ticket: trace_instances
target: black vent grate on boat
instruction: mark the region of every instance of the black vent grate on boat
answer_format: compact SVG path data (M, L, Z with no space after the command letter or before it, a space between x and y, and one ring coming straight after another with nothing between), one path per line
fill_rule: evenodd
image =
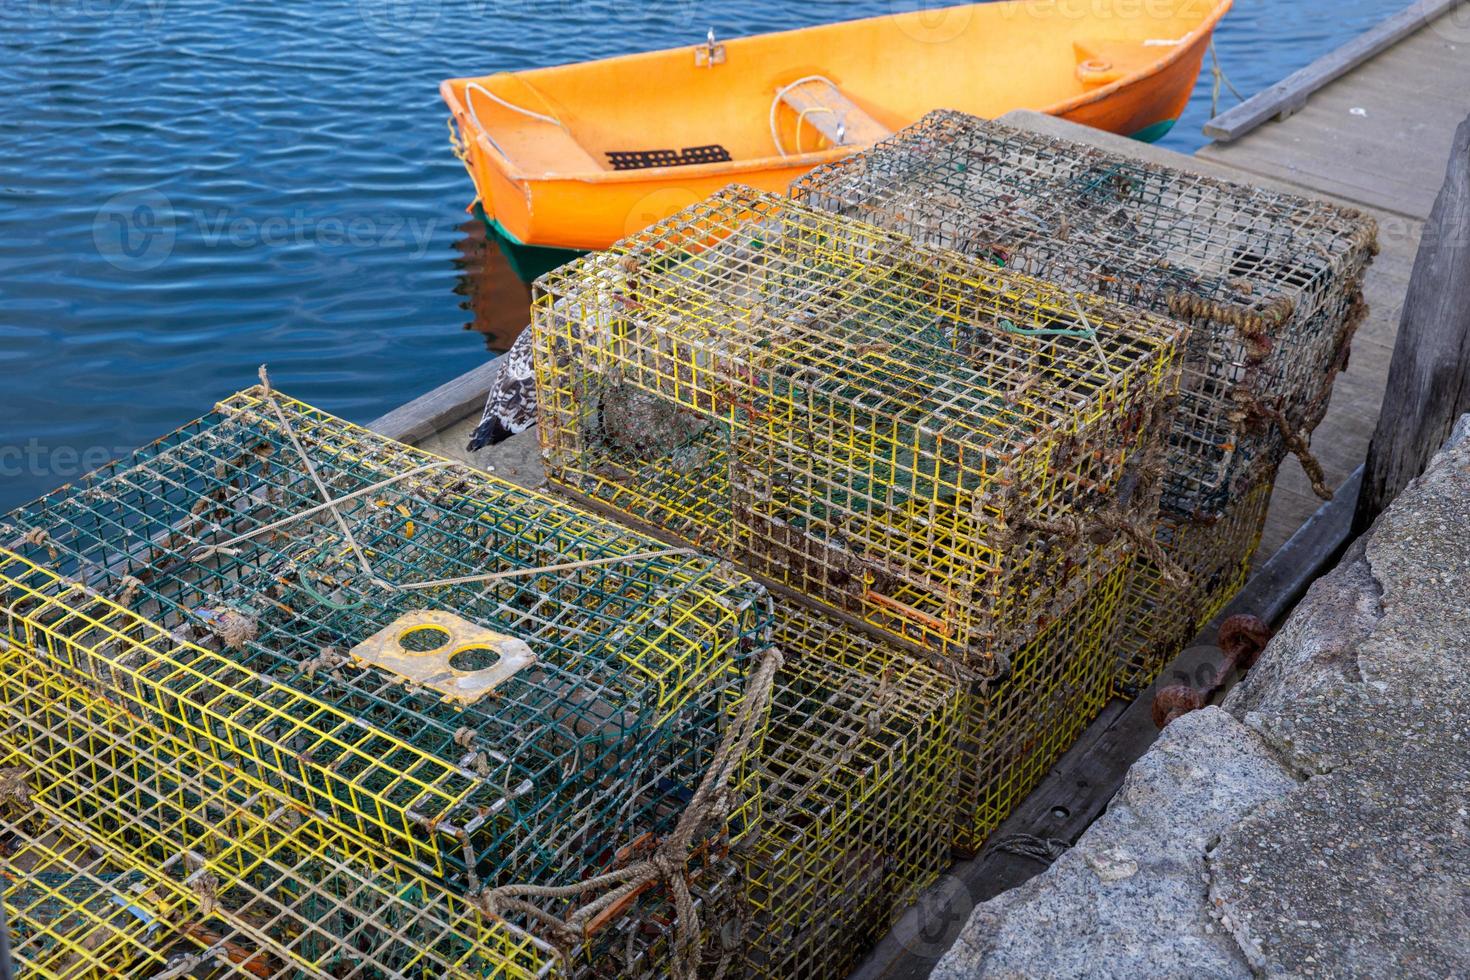
M687 147L678 151L667 149L624 151L607 151L606 155L615 170L629 170L671 166L681 166L730 161L732 157L726 148L717 143L703 146Z

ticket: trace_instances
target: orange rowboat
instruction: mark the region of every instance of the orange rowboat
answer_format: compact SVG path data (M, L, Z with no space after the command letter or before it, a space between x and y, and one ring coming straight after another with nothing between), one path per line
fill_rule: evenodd
M939 107L990 117L1018 108L1037 109L1094 127L1151 140L1168 132L1188 101L1215 25L1230 7L1230 0L1013 0L912 12L678 48L556 67L444 81L440 89L461 135L455 144L473 178L487 220L518 244L573 249L600 249L735 181L780 192L800 174L868 145Z

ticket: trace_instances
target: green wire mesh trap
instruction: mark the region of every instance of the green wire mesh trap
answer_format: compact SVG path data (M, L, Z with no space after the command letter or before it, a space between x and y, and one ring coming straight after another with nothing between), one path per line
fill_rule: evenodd
M916 245L901 235L734 186L600 253L570 264L538 280L532 314L541 442L549 476L568 491L642 525L724 555L787 589L927 652L981 664L1027 640L1072 571L1092 561L1095 533L1152 532L1162 422L1177 386L1180 324L1046 285L981 261Z
M613 866L626 843L669 832L742 699L745 665L768 643L769 615L763 591L708 559L678 552L554 501L382 438L260 388L224 401L215 412L131 456L8 516L0 533L0 601L6 637L67 677L99 684L108 696L161 730L398 859L467 891L494 884L579 882ZM398 658L444 658L440 677L394 673L360 650L386 630ZM404 617L427 612L496 634L452 650L432 627L397 630ZM535 657L472 698L447 685L495 671L518 650L515 640ZM756 802L746 774L734 789L732 826L743 826Z
M501 978L527 980L556 974L559 962L550 948L382 854L379 849L312 816L284 796L267 790L49 669L28 652L12 645L0 653L0 850L4 850L5 904L19 976L55 980L87 978L251 977L263 980L312 977L369 978Z
M787 980L844 977L909 904L948 867L957 764L959 688L951 679L854 629L794 603L778 600L775 634L787 658L773 693L771 725L761 763L765 808L757 831L736 847L743 858L749 917L741 950L745 976Z
M1335 375L1344 364L1351 337L1366 311L1361 295L1362 276L1376 249L1376 223L1359 212L1280 192L1240 185L1134 160L1080 143L939 110L870 149L817 169L792 185L795 199L909 234L915 238L1068 286L1183 319L1193 327L1178 409L1173 418L1163 497L1164 507L1176 515L1217 514L1244 491L1273 476L1287 449L1304 453L1308 435L1324 415Z

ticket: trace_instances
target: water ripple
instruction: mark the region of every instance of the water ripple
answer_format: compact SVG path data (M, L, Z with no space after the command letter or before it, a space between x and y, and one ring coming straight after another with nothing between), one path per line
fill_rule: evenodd
M526 301L462 211L472 194L460 164L448 153L437 84L444 76L572 61L700 40L712 25L725 37L913 7L922 0L815 0L799 5L766 0L554 0L538 3L499 0L319 0L315 3L243 4L226 0L13 0L0 8L0 271L0 361L7 369L0 411L0 510L78 476L76 459L118 454L206 411L213 402L253 381L256 364L268 360L281 387L349 418L364 421L482 362L483 338L461 328L518 321ZM1247 92L1263 88L1387 12L1373 0L1240 0L1218 39L1226 71ZM1191 150L1208 110L1208 77L1170 143Z

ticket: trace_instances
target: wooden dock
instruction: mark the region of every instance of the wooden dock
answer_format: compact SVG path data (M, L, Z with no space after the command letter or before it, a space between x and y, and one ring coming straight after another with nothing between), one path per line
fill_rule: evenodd
M1207 131L1234 138L1205 146L1195 157L1196 164L1236 180L1287 187L1368 210L1380 221L1380 252L1365 283L1370 315L1355 339L1349 369L1337 380L1328 415L1313 435L1312 448L1327 472L1329 485L1338 486L1363 461L1383 397L1389 361L1412 265L1429 213L1445 176L1445 165L1456 128L1470 113L1470 4L1434 0L1416 4L1348 46L1364 59L1317 87L1342 58L1336 51L1293 76L1295 87L1268 93L1262 109L1288 110L1292 114L1240 131L1228 130L1231 115L1251 116L1250 103L1220 117ZM1319 504L1298 467L1288 460L1279 478L1259 556L1270 556Z
M1338 378L1328 414L1313 436L1312 448L1339 494L1330 506L1316 498L1296 461L1287 459L1277 483L1254 578L1230 609L1279 619L1345 543L1357 490L1356 478L1378 415L1410 270L1445 168L1456 126L1470 114L1470 5L1460 0L1424 0L1212 124L1223 139L1190 157L1029 112L1011 113L1006 122L1089 143L1141 159L1235 180L1315 195L1367 210L1379 220L1381 250L1364 284L1371 311L1356 338L1350 367ZM1132 763L1155 738L1147 693L1130 705L1114 701L994 837L1072 841L1101 813ZM1045 864L1022 855L992 851L957 866L885 939L855 976L867 980L924 977L952 941L973 905L1040 872ZM379 431L494 471L501 476L532 487L544 483L533 432L473 455L463 451L496 365L488 365L373 423ZM1165 674L1166 683L1214 671L1214 652L1203 646L1186 652Z

